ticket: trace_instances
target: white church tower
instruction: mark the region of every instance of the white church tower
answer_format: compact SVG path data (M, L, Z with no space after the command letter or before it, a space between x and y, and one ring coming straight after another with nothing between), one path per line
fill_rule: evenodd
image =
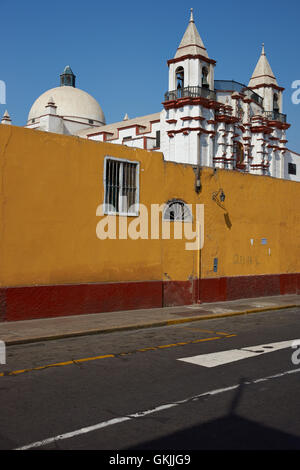
M214 120L214 112L216 96L214 90L214 69L216 61L210 59L195 24L193 16L193 8L191 12L189 23L174 58L168 61L169 71L169 84L163 105L164 109L161 116L161 150L164 154L165 160L183 163L196 164L203 166L213 166L213 142L211 138L214 134L208 123Z
M278 83L266 56L264 44L263 43L261 55L249 83L248 87L256 91L264 100L264 110L267 112L282 113L283 105L282 100L282 96L284 88L278 86Z
M279 86L265 53L264 43L262 47L262 52L248 86L263 98L263 113L252 117L252 153L251 172L258 174L266 174L274 177L285 178L285 159L287 156L287 146L286 131L290 126L287 122L286 114L282 114L283 106L283 94L284 88Z

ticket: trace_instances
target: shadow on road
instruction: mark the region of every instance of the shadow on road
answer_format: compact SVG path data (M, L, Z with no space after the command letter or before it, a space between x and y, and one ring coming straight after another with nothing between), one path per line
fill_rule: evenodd
M296 436L274 429L237 415L235 411L241 399L245 385L243 379L231 404L228 415L209 422L188 428L163 437L134 446L127 450L300 450L300 438Z

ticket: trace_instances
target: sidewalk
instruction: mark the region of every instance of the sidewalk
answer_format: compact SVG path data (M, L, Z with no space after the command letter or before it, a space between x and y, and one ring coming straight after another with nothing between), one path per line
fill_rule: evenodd
M300 296L296 295L279 296L256 298L178 307L171 307L92 314L31 320L0 323L0 340L5 341L6 345L22 344L41 341L94 334L101 334L121 331L172 325L182 323L231 316L262 312L270 310L284 309L300 306Z

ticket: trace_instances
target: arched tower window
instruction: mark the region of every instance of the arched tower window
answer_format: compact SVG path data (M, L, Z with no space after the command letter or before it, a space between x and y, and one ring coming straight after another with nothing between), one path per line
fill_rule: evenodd
M184 87L184 71L183 67L178 67L176 70L176 86L177 90L179 89L183 89Z
M181 200L174 199L172 200L167 202L164 209L163 214L163 220L166 221L173 221L192 222L192 214L190 208L187 206L185 202Z
M275 93L273 97L273 109L274 113L279 113L280 110L279 105L279 98L277 94Z
M209 88L208 77L208 73L209 73L207 68L205 67L203 67L202 72L202 87L207 88Z

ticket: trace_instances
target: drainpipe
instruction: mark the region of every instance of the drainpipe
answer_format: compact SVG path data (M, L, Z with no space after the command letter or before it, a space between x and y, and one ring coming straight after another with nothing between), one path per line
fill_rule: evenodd
M201 304L202 302L200 298L200 294L201 274L201 264L202 258L201 253L202 255L201 244L201 224L199 220L197 223L197 235L198 239L197 254L197 295L196 302L197 304Z
M201 226L200 221L196 221L196 235L198 239L197 254L197 276L196 303L201 303L200 296L200 289L201 267ZM201 181L201 131L197 135L197 163L195 183L195 192L199 195L202 188Z
M195 191L198 195L200 193L201 189L201 178L200 180L201 172L201 133L200 131L197 135L197 166L196 170L195 187Z

